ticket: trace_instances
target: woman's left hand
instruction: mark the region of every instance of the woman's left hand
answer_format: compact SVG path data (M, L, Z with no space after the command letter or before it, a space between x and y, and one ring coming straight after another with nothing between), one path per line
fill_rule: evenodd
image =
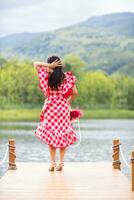
M55 61L49 64L49 66L51 69L55 69L54 68L62 66L62 62L59 60L55 60Z

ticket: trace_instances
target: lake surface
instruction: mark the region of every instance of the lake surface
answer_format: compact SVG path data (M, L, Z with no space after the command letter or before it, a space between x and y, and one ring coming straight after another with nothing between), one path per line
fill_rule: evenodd
M91 161L95 162L104 161L110 161L112 166L112 140L116 138L120 138L122 148L127 161L130 165L129 161L131 156L131 150L134 150L134 120L80 120L81 134L81 143L77 146L73 146L67 149L65 160L66 161L78 162L79 161L83 162ZM4 154L9 138L13 138L16 139L16 162L22 161L25 162L49 162L49 153L47 145L40 140L34 136L34 132L38 124L39 123L19 122L0 122L0 161ZM125 166L122 161L122 172L130 179L130 169ZM7 162L0 166L0 177L7 171ZM77 133L78 135L78 123L73 123ZM8 162L8 157L7 160Z

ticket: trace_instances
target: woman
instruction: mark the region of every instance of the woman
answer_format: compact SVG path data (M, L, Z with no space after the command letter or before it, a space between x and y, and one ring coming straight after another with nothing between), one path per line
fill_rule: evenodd
M35 136L46 143L49 147L51 165L50 163L49 171L54 171L55 167L57 171L61 171L64 165L64 158L66 147L74 143L78 139L75 133L70 118L70 102L75 99L78 94L76 86L75 87L76 77L71 73L73 72L68 72L64 73L62 63L59 57L53 56L48 58L47 63L39 62L34 62L34 66L36 67L38 74L41 89L46 97L46 99L40 115L40 124L35 132ZM56 148L60 148L60 160L57 165L55 161L56 155Z

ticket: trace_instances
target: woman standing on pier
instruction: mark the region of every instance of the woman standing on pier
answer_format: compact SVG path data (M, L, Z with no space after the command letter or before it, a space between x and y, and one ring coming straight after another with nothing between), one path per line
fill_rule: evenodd
M51 163L48 171L54 171L55 167L57 171L61 171L63 167L64 163L64 158L65 152L67 147L74 143L77 139L72 123L70 119L70 102L75 99L78 94L77 89L75 85L76 77L71 73L73 72L68 72L64 73L62 63L59 57L53 56L48 58L47 63L41 62L34 62L34 66L35 66L38 72L39 81L40 83L40 87L46 97L46 99L40 115L40 124L34 134L41 140L48 144L50 153L50 159ZM57 165L55 160L56 156L56 148L60 148L60 159Z

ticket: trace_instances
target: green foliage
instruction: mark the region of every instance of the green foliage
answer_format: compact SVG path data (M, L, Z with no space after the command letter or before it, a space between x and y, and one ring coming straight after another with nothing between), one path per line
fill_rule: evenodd
M64 59L65 67L65 71L72 71L76 76L80 76L81 73L84 67L86 67L86 63L77 56L72 54L69 54L65 56Z
M78 99L79 104L83 104L87 106L88 107L99 105L105 105L111 106L112 102L112 100L114 89L114 85L111 79L108 75L98 71L99 72L91 72L83 73L83 79L80 81L78 86L79 90L80 97Z
M68 70L73 70L77 78L76 84L78 89L79 96L73 103L74 106L79 106L82 108L97 108L95 107L104 108L110 108L114 109L117 108L130 109L134 109L134 78L124 75L117 74L109 75L103 71L89 72L83 71L85 64L78 56L72 55L67 55L63 60L65 61ZM7 60L1 65L0 70L0 107L2 108L6 107L10 108L10 105L21 105L19 106L28 105L33 105L33 107L37 107L38 105L42 105L44 101L44 97L42 92L38 86L39 82L37 77L37 73L32 63L27 60L10 59L12 60ZM2 63L1 59L4 60L1 57L0 63ZM77 65L77 69L73 68Z
M126 108L126 106L130 109L134 109L134 78L130 78L130 77L118 74L114 74L112 77L113 83L114 81L115 89L115 90L113 98L113 106L117 105L115 106L117 107Z
M34 104L38 104L39 100L41 102L43 98L42 99L42 95L38 87L38 83L36 73L33 66L32 65L29 61L25 61L21 62L15 59L8 61L7 62L4 67L3 66L0 70L0 101L1 107L6 105L9 104L29 104L27 103Z

